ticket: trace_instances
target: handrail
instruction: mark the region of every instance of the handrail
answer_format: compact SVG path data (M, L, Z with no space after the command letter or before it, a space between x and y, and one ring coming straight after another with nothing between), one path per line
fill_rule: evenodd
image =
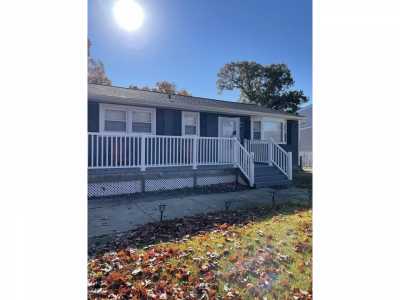
M191 138L204 139L225 140L231 140L234 138L224 137L211 137L195 136L191 136L171 135L159 135L151 134L145 133L147 134L133 133L120 133L116 132L111 133L101 132L88 132L89 135L101 136L116 137L114 136L123 137L127 136L132 137L151 137L172 138Z
M236 138L235 140L235 144L237 148L237 160L236 158L238 168L240 169L243 174L249 181L250 188L254 186L254 153L252 152L247 151L245 147L244 148Z
M254 186L254 154L246 150L236 138L216 137L182 136L172 136L141 134L129 134L88 132L88 168L93 169L116 168L140 168L143 172L148 167L166 167L189 166L196 170L199 165L233 165L239 168L245 177L249 180L250 186Z
M276 145L275 146L279 148L281 151L286 152L288 152L286 150L282 148L279 144L274 141L275 140L271 138L272 143Z
M89 132L88 134L89 168L127 168L140 167L143 171L148 167L162 167L185 166L192 166L195 170L198 165L236 165L234 154L234 139L225 137L174 136L143 134L129 134Z
M255 162L264 163L269 163L269 161L270 143L265 141L266 140L249 140L245 139L244 142L245 147L248 152L253 152L254 156Z
M286 151L283 147L278 144L271 138L269 141L265 140L245 140L245 146L248 151L254 152L255 156L255 161L262 163L267 163L272 166L273 165L277 167L289 180L292 180L292 153Z
M271 147L270 160L272 163L274 165L282 172L287 176L289 180L292 180L292 153L286 151L271 138Z

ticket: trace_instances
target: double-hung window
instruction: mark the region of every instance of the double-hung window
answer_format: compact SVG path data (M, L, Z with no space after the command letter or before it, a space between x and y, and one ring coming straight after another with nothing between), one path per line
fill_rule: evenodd
M263 132L262 139L265 140L270 140L271 138L277 143L286 143L286 122L282 121L278 121L268 120L263 122Z
M182 112L182 135L189 135L194 136L199 135L199 113L197 112Z
M132 133L146 133L151 134L152 132L152 115L151 111L132 111Z
M276 143L285 144L287 141L286 124L286 120L279 120L268 118L258 118L252 121L252 139L257 140L261 140L270 141L271 137Z
M253 121L253 139L258 140L262 139L261 138L261 121Z
M100 104L100 129L105 132L124 133L151 134L155 134L156 110L152 108L137 107L108 104Z
M126 111L122 110L110 109L105 109L104 112L104 131L115 132L126 132L127 115Z

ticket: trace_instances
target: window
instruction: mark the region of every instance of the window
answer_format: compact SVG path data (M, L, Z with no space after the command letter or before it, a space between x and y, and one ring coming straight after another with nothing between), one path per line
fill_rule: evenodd
M126 130L126 112L122 110L105 109L105 117L104 130L106 131L121 132L125 132Z
M129 106L106 104L100 104L100 130L108 132L135 133L155 134L156 124L156 110L152 108L137 107Z
M199 135L199 113L195 112L183 112L182 117L182 135Z
M253 121L253 139L258 140L262 139L261 138L261 121Z
M286 143L286 123L281 121L273 121L269 120L263 122L263 134L262 136L263 140L269 140L272 138L275 142L280 143Z
M133 111L132 114L132 132L135 133L151 133L152 131L152 117L151 112L147 111Z

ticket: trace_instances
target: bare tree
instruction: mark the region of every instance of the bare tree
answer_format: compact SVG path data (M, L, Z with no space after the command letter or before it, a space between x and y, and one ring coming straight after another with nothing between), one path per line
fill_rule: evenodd
M186 89L182 89L178 91L175 84L171 82L165 80L156 82L155 87L151 88L147 86L140 87L136 85L132 84L127 88L133 89L150 91L154 91L168 94L173 95L192 96L191 95Z
M191 96L191 94L185 89L180 90L177 94L183 96Z
M110 85L112 84L111 80L107 77L105 70L104 65L101 60L97 60L97 61L90 57L90 48L92 44L91 43L90 39L88 39L88 83L95 84L106 85Z
M156 89L158 92L170 94L176 94L176 86L175 84L164 80L165 81L160 81L156 83Z

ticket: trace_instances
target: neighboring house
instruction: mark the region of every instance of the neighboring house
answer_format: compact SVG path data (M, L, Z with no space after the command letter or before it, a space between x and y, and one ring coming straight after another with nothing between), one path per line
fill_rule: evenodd
M299 163L301 158L301 163L303 167L312 167L312 104L310 104L298 110L299 114L303 115L306 119L300 121L300 131L299 136L300 134L299 151Z
M236 183L247 184L252 187L287 185L292 178L292 167L298 166L298 123L302 116L277 111L255 105L188 96L170 95L157 92L89 84L88 89L88 160L89 197L184 188L222 183Z

